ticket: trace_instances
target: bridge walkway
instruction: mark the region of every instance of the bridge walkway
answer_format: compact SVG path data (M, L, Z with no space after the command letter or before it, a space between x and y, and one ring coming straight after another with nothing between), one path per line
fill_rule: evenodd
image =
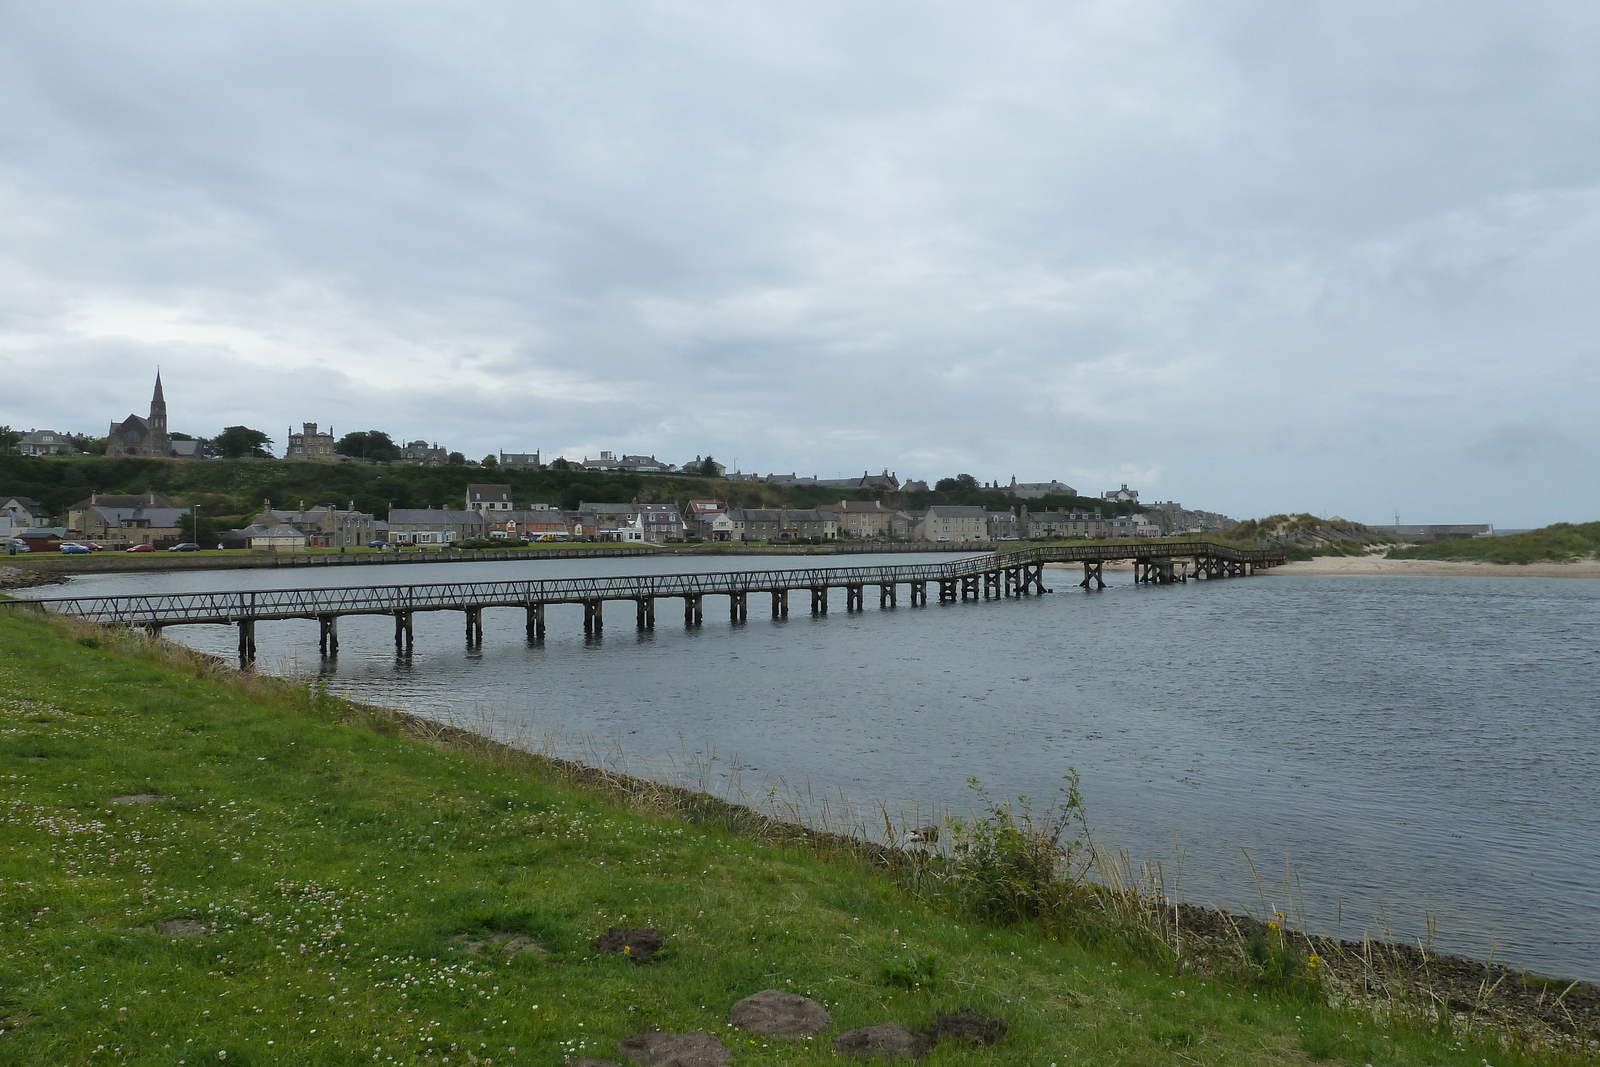
M911 605L925 605L932 587L941 603L1044 594L1044 564L1081 562L1084 566L1083 588L1102 588L1104 563L1132 559L1136 581L1160 584L1187 579L1192 564L1195 576L1214 578L1242 575L1286 561L1281 552L1246 549L1200 541L1056 546L996 552L942 563L483 582L54 598L0 603L10 609L29 607L107 624L144 627L158 633L164 626L199 624L238 625L241 661L254 660L256 622L289 619L318 619L322 653L333 656L338 650L337 619L354 615L383 615L395 618L395 642L403 651L413 645L413 615L420 611L463 611L469 645L482 643L482 610L492 607L525 608L527 638L541 641L546 635L546 608L553 604L582 604L586 636L603 632L605 603L632 600L638 629L653 629L658 598L682 599L686 626L702 623L705 596L727 596L731 621L746 619L750 595L768 594L773 618L787 617L791 591L809 591L812 614L827 614L831 590L845 589L847 612L864 611L867 588L877 587L880 608L897 606L899 586L907 586Z

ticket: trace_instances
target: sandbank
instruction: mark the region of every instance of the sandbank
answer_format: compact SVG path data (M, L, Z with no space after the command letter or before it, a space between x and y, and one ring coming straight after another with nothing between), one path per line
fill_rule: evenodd
M1531 578L1535 577L1600 578L1600 560L1586 560L1562 563L1499 564L1478 562L1407 559L1389 559L1378 556L1345 557L1341 556L1321 556L1308 561L1295 561L1278 567L1261 570L1261 574L1277 576L1314 575L1441 576Z

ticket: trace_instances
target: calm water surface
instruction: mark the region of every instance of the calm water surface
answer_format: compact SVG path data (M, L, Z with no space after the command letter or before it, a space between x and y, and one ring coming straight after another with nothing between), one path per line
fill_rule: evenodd
M589 737L643 771L689 760L726 785L736 763L746 790L777 782L843 792L862 810L970 809L969 776L1002 795L1054 796L1069 765L1079 769L1096 835L1140 858L1160 858L1169 890L1191 901L1262 911L1252 858L1268 903L1328 932L1416 937L1434 915L1442 947L1566 976L1600 979L1600 582L1525 578L1264 577L1141 589L1123 572L1102 593L1084 594L1071 572L1050 571L1053 596L846 614L839 593L829 616L813 619L793 597L788 621L768 620L764 597L752 598L748 623L730 626L719 598L707 598L704 628L685 632L670 600L660 604L654 634L636 634L629 605L613 605L603 640L584 642L579 607L550 608L550 637L541 648L524 642L521 610L486 611L483 648L468 651L460 614L418 614L414 656L396 659L389 619L343 619L338 663L319 664L314 622L261 623L257 631L263 669L328 675L338 691L427 714L491 720L504 735ZM43 595L422 582L419 568L349 568L288 574L255 572L91 576ZM630 559L429 565L426 581L865 564L872 556L733 560ZM217 626L167 629L166 634L211 652L231 653L235 635ZM930 562L941 557L899 555L881 562Z

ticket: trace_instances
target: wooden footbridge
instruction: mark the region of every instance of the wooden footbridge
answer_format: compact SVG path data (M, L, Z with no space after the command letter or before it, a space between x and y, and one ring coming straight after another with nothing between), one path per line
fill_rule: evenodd
M633 602L636 628L653 630L658 599L682 599L686 626L701 624L705 596L727 596L731 621L746 620L750 596L768 595L773 618L787 618L791 592L809 593L811 614L826 615L832 590L845 589L847 612L864 611L868 588L876 588L880 608L896 607L899 587L906 585L911 605L926 605L931 586L941 603L1043 594L1046 563L1083 563L1082 589L1104 589L1103 568L1107 562L1133 561L1135 582L1156 584L1247 575L1287 561L1281 551L1241 549L1199 540L1174 542L1075 545L1001 551L942 563L489 582L129 595L0 602L0 608L42 610L106 624L142 627L158 634L165 626L199 624L237 625L241 662L252 662L256 657L255 625L262 620L317 619L322 655L333 656L338 650L338 619L350 615L392 616L396 648L407 653L413 645L413 617L419 611L463 611L469 647L482 643L484 608L508 607L525 609L527 638L537 643L546 636L546 608L553 604L582 604L585 636L601 635L607 602Z

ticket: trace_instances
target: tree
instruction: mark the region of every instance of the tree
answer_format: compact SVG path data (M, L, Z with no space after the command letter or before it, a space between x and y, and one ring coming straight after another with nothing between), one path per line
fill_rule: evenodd
M217 537L216 521L201 512L197 517L193 511L182 513L179 523L181 535L184 540L200 544L204 547L215 546Z
M707 455L699 465L696 472L703 476L714 478L718 476L718 468L716 462L712 456Z
M498 461L495 455L491 454L485 456L481 464L485 468L498 468Z
M271 458L271 454L266 447L273 445L273 440L263 432L242 426L231 426L224 429L213 441L214 446L221 456L227 458Z
M8 453L15 449L23 435L20 431L14 430L8 425L0 427L0 453Z
M335 453L345 456L383 462L389 462L399 458L402 452L386 432L375 430L347 433L335 446Z
M450 466L467 466L467 461L464 455L459 452L452 452L448 454L447 463Z
M946 478L938 480L934 487L936 492L966 492L975 490L979 488L977 480L970 474L959 474L953 478Z
M565 471L570 469L571 465L564 457L558 457L550 463L550 469L555 470Z

